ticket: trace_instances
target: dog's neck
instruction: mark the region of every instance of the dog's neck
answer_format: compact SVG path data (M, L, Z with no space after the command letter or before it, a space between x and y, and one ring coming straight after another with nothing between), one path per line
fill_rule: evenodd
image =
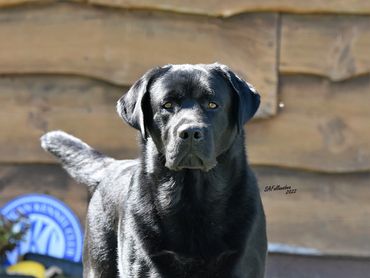
M245 151L240 149L240 146L243 146L244 134L242 133L237 136L229 149L225 152L217 157L217 166L207 172L202 170L186 169L179 171L174 171L165 167L165 157L158 150L153 140L149 137L143 146L144 150L142 160L142 176L148 179L149 183L153 180L161 182L154 185L155 195L158 198L159 204L163 204L163 209L173 209L178 202L185 201L198 202L203 203L209 201L216 201L220 196L225 197L224 192L226 185L229 189L235 183L239 183L243 177L235 176L235 173L246 173L246 158ZM186 197L192 198L186 201ZM186 183L187 188L183 188Z

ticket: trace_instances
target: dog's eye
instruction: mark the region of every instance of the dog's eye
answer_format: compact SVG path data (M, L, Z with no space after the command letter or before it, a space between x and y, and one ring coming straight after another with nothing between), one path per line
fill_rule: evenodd
M171 102L167 102L163 104L163 108L168 109L172 109L173 107L173 103Z
M214 102L209 102L208 105L208 109L214 109L218 108L218 105Z

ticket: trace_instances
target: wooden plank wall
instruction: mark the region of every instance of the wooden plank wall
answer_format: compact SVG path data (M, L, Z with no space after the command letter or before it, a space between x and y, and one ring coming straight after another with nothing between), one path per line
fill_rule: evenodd
M72 181L48 154L44 153L39 146L39 137L48 130L59 129L72 133L102 151L118 158L133 158L138 154L137 133L122 122L115 113L115 102L141 74L153 66L169 63L207 63L216 61L227 64L257 87L262 96L262 104L257 116L247 127L248 158L258 176L267 217L269 241L312 248L327 254L370 256L370 108L370 2L337 0L330 1L254 0L209 1L125 0L54 1L50 0L0 0L0 206L18 194L32 192L49 193L63 200L72 207L83 223L88 196L85 187ZM265 185L288 185L298 190L289 196L282 191L264 192Z

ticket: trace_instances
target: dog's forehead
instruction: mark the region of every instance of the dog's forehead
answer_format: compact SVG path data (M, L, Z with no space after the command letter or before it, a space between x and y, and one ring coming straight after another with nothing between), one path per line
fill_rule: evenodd
M203 65L172 65L169 71L168 71L162 76L157 79L152 85L151 91L155 96L153 97L159 100L169 94L175 93L192 97L201 97L207 94L213 96L217 94L220 89L224 89L227 87L226 82L207 67Z
M210 89L211 85L211 79L212 79L210 71L202 67L195 65L175 65L160 78L156 84L160 86L164 90L182 90L186 88L187 90L202 89Z
M199 71L204 73L207 74L209 73L209 69L208 69L207 65L199 64L179 64L177 65L171 65L171 67L170 71L181 71L186 72L186 71L190 72L195 71Z

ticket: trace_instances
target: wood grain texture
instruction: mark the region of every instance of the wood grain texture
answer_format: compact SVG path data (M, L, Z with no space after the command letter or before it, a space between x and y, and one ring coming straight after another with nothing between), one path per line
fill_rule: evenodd
M52 0L0 0L0 8L2 7L6 7L18 5L24 4L37 3L48 3L54 1Z
M250 123L247 130L248 148L249 157L252 163L260 165L275 165L285 167L299 168L330 172L341 172L364 171L370 170L370 111L369 107L370 99L369 89L370 85L370 77L366 76L338 83L332 83L325 78L302 76L282 76L280 90L281 102L285 105L277 116L269 120L263 120Z
M370 201L370 172L353 174L320 174L312 172L297 171L268 167L254 167L259 181L267 222L268 238L270 242L281 243L315 249L324 254L370 256ZM297 189L295 194L288 195L283 191L264 192L264 187L272 185L289 186Z
M365 0L334 0L328 1L318 0L306 1L284 0L264 0L260 1L254 0L230 0L226 2L219 0L198 1L194 0L187 1L175 0L97 0L66 0L64 1L85 2L110 7L118 7L128 9L141 9L169 11L179 13L199 14L202 15L227 17L247 12L259 12L263 11L274 12L303 13L333 13L356 14L370 14L370 3ZM0 0L0 7L4 7L32 3L47 3L58 2L54 0Z
M362 16L344 16L312 15L308 16L282 15L281 47L280 71L284 73L304 73L325 76L335 81L347 79L357 76L370 73L370 57L369 53L370 45L370 17Z
M12 10L0 10L0 38L7 38L0 41L0 74L48 73L55 74L79 74L105 80L120 85L130 85L145 72L154 66L166 64L197 63L211 63L216 61L229 65L233 70L252 83L262 95L264 103L258 113L259 117L273 115L276 111L277 72L276 68L277 14L248 14L225 19L210 18L206 17L153 12L136 12L124 10L101 9L83 5L63 3L50 6L30 7L22 7Z
M0 0L0 8L5 8L22 5L46 5L61 2L58 0ZM87 0L63 0L63 2L87 2Z
M369 1L363 0L332 0L328 1L318 0L306 1L284 0L231 0L227 1L217 0L200 1L194 0L187 1L175 0L94 0L87 0L91 3L100 5L135 9L162 10L176 12L198 14L227 17L233 15L245 12L266 11L281 12L304 13L345 13L366 14L370 14L370 5Z
M35 193L46 194L51 195L59 199L65 203L75 212L79 219L82 226L84 227L88 201L89 196L86 185L79 184L73 181L59 165L35 165L0 165L0 208L12 199L22 194Z
M272 165L284 167L307 169L328 172L349 172L370 170L370 130L369 125L370 111L368 107L370 100L370 77L363 77L341 83L331 83L326 79L316 77L284 76L281 80L280 93L281 101L285 106L273 119L252 121L247 127L248 155L251 163L257 165ZM117 158L131 158L137 155L138 143L136 130L124 124L115 111L115 102L125 90L99 81L76 77L56 77L35 76L31 77L0 78L0 102L3 106L0 110L0 162L50 162L55 160L40 148L39 137L48 130L61 129L71 133L98 149Z
M76 77L34 77L25 78L0 78L0 102L3 106L0 110L0 162L47 162L54 161L53 157L41 149L39 138L44 132L56 129L62 129L79 137L93 146L109 154L122 158L135 157L138 143L136 132L131 128L124 124L116 113L115 104L125 90L102 82Z

